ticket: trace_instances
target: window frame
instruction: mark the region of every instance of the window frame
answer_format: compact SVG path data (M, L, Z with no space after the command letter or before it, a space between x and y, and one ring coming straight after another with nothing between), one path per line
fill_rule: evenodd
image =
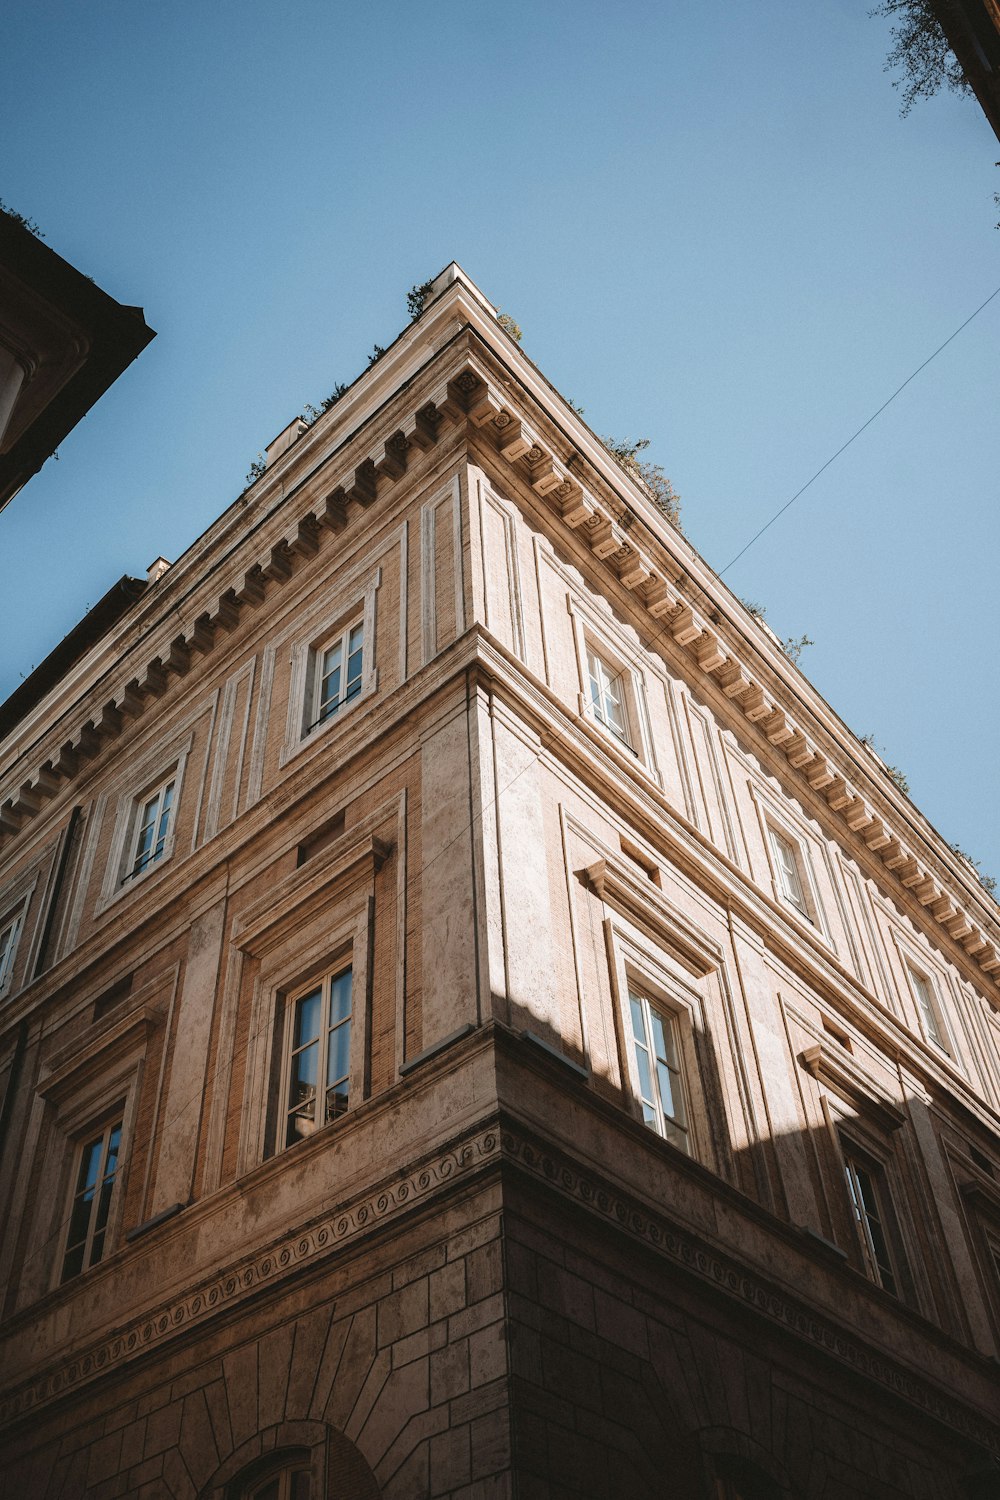
M279 756L279 766L341 724L378 690L378 671L375 660L377 641L377 595L382 579L382 568L378 565L364 581L345 588L335 612L310 634L295 641L290 648L288 698L285 737ZM317 710L325 656L339 645L343 653L353 629L362 629L362 656L359 688L333 710L319 717Z
M769 802L761 811L774 897L780 906L792 912L805 923L831 948L836 949L818 893L811 856L807 842L785 819L778 817ZM778 853L782 846L790 852L802 902L794 899L786 890L784 864Z
M347 710L363 690L366 647L363 613L350 619L326 645L314 648L312 678L305 713L317 715L304 728L303 733L307 735L330 719ZM324 708L323 685L334 670L346 677L346 690ZM361 630L361 657L356 678L352 678L349 671L355 652L351 650L354 634ZM326 662L331 653L339 650L341 657L337 667L326 671ZM357 682L352 691L352 681Z
M175 854L187 761L193 744L193 734L188 734L185 739L166 748L162 746L142 759L134 769L127 788L119 792L114 815L114 828L102 887L96 910L98 914L163 871ZM161 797L168 787L172 787L170 814L161 852L137 870L131 868L135 862L143 812L154 797Z
M177 803L177 772L172 769L157 786L133 799L133 811L126 839L119 884L123 887L145 876L152 868L173 853ZM153 833L148 851L143 852L139 846L147 825ZM145 823L146 812L152 806L153 812L150 824Z
M951 1060L955 1060L955 1045L940 1003L937 986L929 972L915 964L908 956L905 960L907 980L916 1011L921 1032L929 1043Z
M71 1175L68 1205L65 1213L66 1231L62 1239L63 1249L58 1279L60 1286L75 1280L107 1258L111 1229L120 1216L115 1211L119 1205L124 1169L123 1141L125 1120L124 1104L109 1112L101 1125L96 1124L83 1134L92 1137L94 1129L99 1131L96 1139L78 1139L74 1160L75 1169ZM84 1193L87 1185L83 1180L85 1153L96 1145L100 1147L100 1169L97 1180L102 1186L107 1179L106 1165L113 1137L118 1134L114 1147L115 1161L103 1224L97 1229L96 1221L100 1214L101 1194L94 1192L87 1220L87 1228L82 1240L77 1239L71 1247L69 1242L77 1201ZM67 1271L66 1263L71 1251L78 1247L82 1250L82 1262L77 1270ZM94 1259L93 1242L99 1232L101 1239L100 1253Z
M629 973L626 991L628 1006L626 1021L628 1034L632 1042L630 1057L633 1094L644 1123L663 1139L688 1155L692 1154L688 1094L677 1013L657 996L650 997L648 984L642 985ZM648 1067L650 1086L648 1100L643 1085L641 1064L637 1055L640 1048L647 1053L647 1064L651 1058L667 1068L680 1108L670 1115L664 1106L658 1066ZM653 1016L665 1025L663 1032L673 1057L660 1058L651 1040ZM641 1043L635 1032L635 1015L637 1007L641 1015L644 1034ZM654 1114L653 1120L646 1117L647 1108Z
M578 710L581 718L596 728L609 744L626 757L629 765L636 765L659 786L661 778L656 758L645 693L646 667L639 644L627 641L622 631L609 619L593 614L573 592L567 592L567 601L573 629L578 671ZM621 711L626 733L621 735L598 711L592 696L590 662L591 656L600 662L611 681L621 683Z
M357 1026L357 999L352 951L346 951L329 970L281 995L279 1001L284 1011L279 1023L281 1032L279 1092L270 1154L277 1155L337 1123L358 1101L364 1085L363 1066L354 1042ZM318 1047L316 1072L317 1078L326 1077L329 1059L330 1036L346 1024L348 1029L347 1100L343 1108L331 1118L318 1123L314 1117L311 1130L303 1131L298 1139L290 1138L291 1116L296 1113L291 1104L293 1078L292 1063L294 1057L312 1044ZM299 1006L318 992L321 997L321 1024L317 1038L295 1048L296 1019ZM326 1026L334 996L334 987L346 974L351 978L350 1008L346 1017ZM318 1103L322 1093L329 1089L328 1082L321 1091L318 1082L312 1098Z
M901 1303L913 1303L913 1279L887 1166L881 1159L860 1145L852 1132L837 1128L837 1135L848 1210L854 1225L854 1236L864 1272L871 1282ZM860 1171L868 1178L877 1214L865 1207L864 1216L858 1202L859 1186L855 1179ZM883 1234L887 1267L881 1265L869 1222L869 1214L876 1219ZM894 1284L886 1285L887 1275Z
M696 976L681 961L607 903L616 896L611 860L605 860L601 894L605 904L604 931L609 963L620 1085L632 1117L659 1140L716 1170L725 1156L723 1119L713 1120L706 1094L706 1081L710 1075L710 1060L700 1055L699 1038L705 1035L704 999L698 984L718 967L715 955L701 954L694 960L702 971ZM655 1010L672 1021L685 1113L686 1147L673 1142L657 1126L644 1120L629 997L630 990L638 991Z
M24 897L8 908L0 919L0 945L10 933L6 948L0 948L0 999L4 998L13 988L13 978L19 948L24 932L24 924L27 913L28 897Z

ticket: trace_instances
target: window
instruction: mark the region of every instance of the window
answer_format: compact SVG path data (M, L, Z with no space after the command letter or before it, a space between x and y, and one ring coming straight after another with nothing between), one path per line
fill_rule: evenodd
M313 717L306 731L333 717L344 707L361 693L363 681L364 635L364 621L360 619L348 625L333 643L315 653L315 677L311 700Z
M902 1250L890 1248L892 1241L898 1239L886 1182L882 1169L862 1158L848 1145L843 1152L848 1188L867 1273L875 1283L894 1296L902 1295L899 1283L899 1268L902 1257Z
M99 1262L103 1257L110 1210L118 1171L123 1122L119 1119L83 1146L70 1213L70 1221L60 1280L64 1282Z
M312 1492L311 1481L311 1464L307 1461L284 1467L263 1479L240 1490L241 1500L285 1500L310 1500Z
M172 844L171 836L176 782L172 776L149 796L137 799L131 838L128 846L126 863L121 878L122 885L143 873L167 854Z
M944 1052L950 1054L950 1048L933 981L927 976L908 965L908 975L925 1034L932 1043Z
M772 827L768 829L775 866L778 890L783 900L793 907L807 920L812 922L812 916L806 900L803 873L800 863L801 855L792 842Z
M0 922L0 996L5 994L11 982L23 917L23 907Z
M628 991L629 1015L639 1096L644 1122L684 1152L690 1152L683 1080L679 1055L676 1019L652 1004L648 998L630 985Z
M588 643L586 653L590 702L595 718L624 744L632 748L625 701L623 673L614 670Z
M352 970L348 967L288 1000L286 1023L286 1055L282 1145L287 1147L340 1117L348 1109L350 1071L352 1011Z

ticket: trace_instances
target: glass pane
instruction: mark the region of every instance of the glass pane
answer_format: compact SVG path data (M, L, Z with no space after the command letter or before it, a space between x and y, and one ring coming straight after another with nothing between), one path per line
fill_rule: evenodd
M327 1078L328 1086L345 1083L349 1074L350 1030L350 1021L345 1021L330 1033L328 1057Z
M648 1054L645 1048L637 1041L635 1045L635 1053L639 1077L640 1093L643 1100L651 1100L653 1096L652 1082Z
M670 1070L665 1064L657 1061L657 1079L659 1090L661 1107L665 1115L674 1119L678 1113L674 1103L674 1088Z
M295 1107L312 1098L316 1087L319 1052L318 1042L314 1042L292 1057L292 1071L289 1103L290 1107Z
M296 1002L293 1030L293 1049L298 1049L306 1043L317 1040L321 1025L322 989L318 989Z
M326 1114L325 1119L326 1123L330 1123L345 1113L348 1108L348 1090L345 1086L328 1090L326 1097Z
M85 1243L90 1222L91 1208L93 1200L93 1191L91 1190L85 1194L77 1197L74 1201L69 1229L67 1237L67 1246L72 1247Z
M641 1002L633 993L629 991L629 997L633 1034L637 1041L646 1042L644 1021Z
M78 1193L85 1189L92 1189L97 1180L100 1170L103 1147L103 1136L85 1146L83 1152L77 1189Z
M295 1471L291 1477L290 1500L310 1500L310 1476L308 1470L302 1469Z
M64 1281L81 1273L83 1266L84 1244L78 1244L67 1251L63 1261L62 1280Z
M107 1223L114 1184L114 1177L106 1177L101 1186L97 1200L97 1207L95 1219L95 1237L98 1232L102 1235ZM91 1263L94 1263L95 1257L91 1256Z
M352 971L348 969L333 979L331 983L330 1016L331 1025L349 1016L351 1012L351 1001Z

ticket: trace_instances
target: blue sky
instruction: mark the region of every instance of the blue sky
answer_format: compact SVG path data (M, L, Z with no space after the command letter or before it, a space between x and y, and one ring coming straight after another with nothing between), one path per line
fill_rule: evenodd
M120 576L181 553L241 489L250 461L295 413L362 369L374 343L388 344L406 321L405 291L455 258L524 329L524 348L601 433L653 439L649 452L681 492L687 535L719 569L1000 283L999 145L975 103L943 94L903 119L883 65L888 26L867 16L869 0L738 0L734 5L539 0L487 10L442 0L420 6L219 0L152 6L108 0L89 6L9 0L0 69L5 121L0 198L39 222L49 244L123 302L141 304L159 336L0 518L0 699ZM800 665L852 729L873 734L930 820L1000 877L1000 813L995 789L1000 303L998 296L725 577L739 595L763 603L778 634L813 637Z

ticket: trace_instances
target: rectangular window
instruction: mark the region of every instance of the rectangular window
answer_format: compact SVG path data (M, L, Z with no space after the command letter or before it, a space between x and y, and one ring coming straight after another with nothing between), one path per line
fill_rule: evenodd
M352 969L346 968L289 1000L286 1026L286 1048L284 1126L283 1145L289 1146L340 1117L348 1109L352 1015Z
M675 1018L655 1007L646 996L630 986L628 992L630 1021L640 1102L645 1123L681 1150L690 1153L683 1080L677 1040L677 1030Z
M946 1053L950 1052L946 1033L939 1009L933 981L909 966L908 975L926 1036L933 1044Z
M361 693L363 681L364 625L360 620L347 627L334 643L316 652L315 667L315 681L313 691L314 716L308 730L333 717L344 707Z
M799 863L799 855L791 841L773 828L768 829L777 873L777 883L782 898L808 920L812 920L805 896L803 876Z
M848 1149L844 1154L844 1159L848 1188L867 1272L875 1283L894 1296L900 1296L896 1259L890 1247L890 1240L895 1237L887 1185L881 1170L865 1162Z
M586 651L590 699L595 718L625 744L631 747L624 696L622 674L614 671L611 666L588 645Z
M150 796L139 799L135 806L134 824L125 866L121 879L123 885L145 871L162 858L169 848L175 789L175 780L172 776Z
M11 915L0 923L0 997L6 992L11 982L23 917L23 910L19 910L16 914Z
M123 1124L119 1121L108 1126L82 1149L70 1219L61 1277L63 1283L103 1259L108 1221L119 1165L119 1156Z

